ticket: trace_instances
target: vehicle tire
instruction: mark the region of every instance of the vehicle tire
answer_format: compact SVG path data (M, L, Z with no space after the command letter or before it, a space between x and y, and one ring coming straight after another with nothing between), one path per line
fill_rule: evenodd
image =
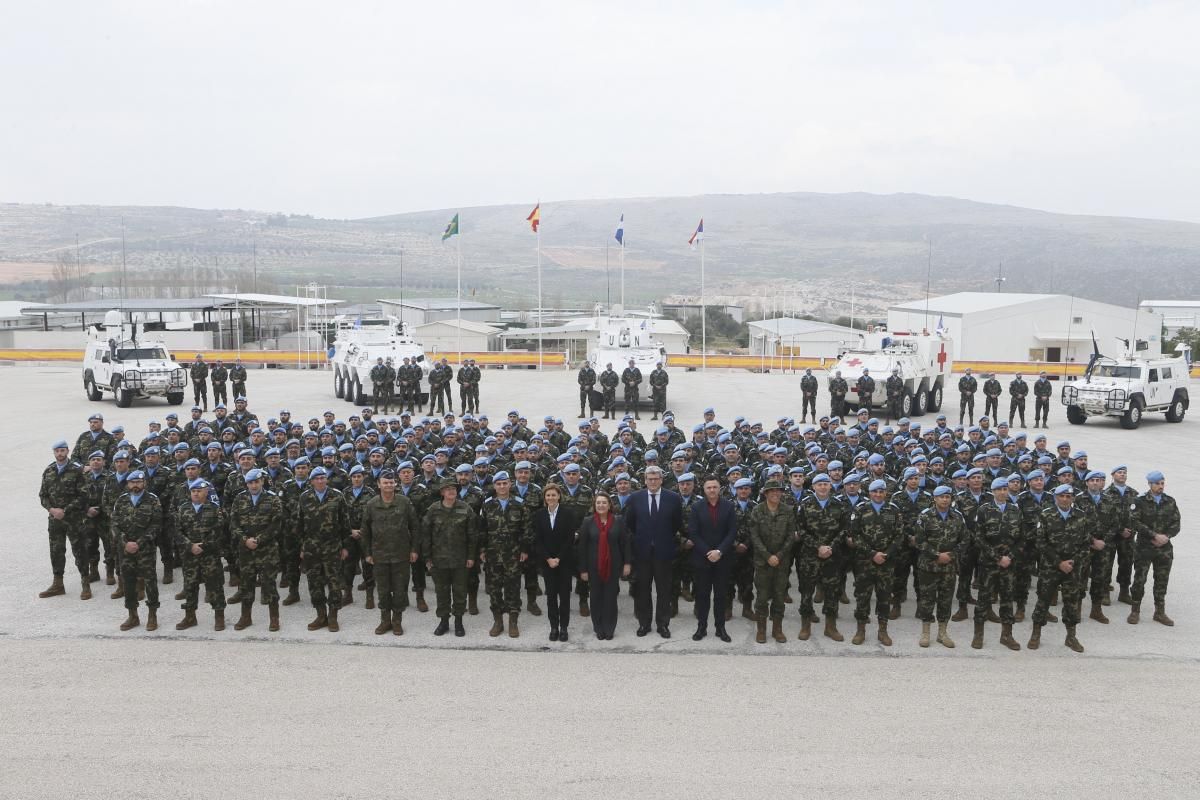
M1186 408L1183 399L1177 396L1173 400L1165 415L1168 422L1177 423L1182 422L1186 413Z
M353 377L349 377L345 381L344 399L351 404L356 404L356 393L358 390L357 383L357 379Z
M366 404L368 399L363 391L361 382L356 380L355 386L355 390L352 396L355 405L361 406Z
M98 387L97 387L93 378L89 376L84 382L85 393L89 401L98 401L102 399L102 394Z
M928 403L929 395L926 390L922 389L917 392L913 403L913 407L911 416L919 417L924 415L928 409Z
M334 390L336 398L340 399L344 398L345 389L344 384L344 379L340 371L335 371L335 382Z
M943 400L943 387L939 384L933 388L929 395L927 410L935 413L940 412Z
M906 392L901 400L900 409L900 416L905 417L914 416L914 399L911 393Z
M184 392L169 392L166 396L167 400L170 405L181 405L184 401Z
M133 395L132 391L123 387L119 380L115 380L113 386L113 391L116 406L120 408L127 408L132 405Z
M1080 425L1085 423L1087 419L1087 415L1079 406L1073 405L1069 405L1066 409L1066 416L1069 423L1075 425Z
M1142 405L1140 400L1134 399L1130 404L1129 408L1121 418L1121 423L1122 427L1128 430L1136 429L1140 424L1142 417Z

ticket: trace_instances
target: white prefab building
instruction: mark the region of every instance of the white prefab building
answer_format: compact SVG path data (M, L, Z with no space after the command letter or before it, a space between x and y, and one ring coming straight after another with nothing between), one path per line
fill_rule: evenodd
M768 357L779 355L813 358L835 358L847 349L861 346L863 341L863 331L852 328L819 321L786 317L748 322L750 355L764 355Z
M893 331L934 331L941 325L953 340L955 361L1008 361L1087 362L1093 348L1093 332L1102 352L1108 354L1121 352L1125 347L1117 338L1146 341L1149 355L1161 352L1162 314L1063 295L962 292L945 296L915 300L888 308L888 328Z
M383 314L395 316L402 321L414 326L420 326L435 321L460 319L483 323L499 323L501 308L496 305L464 299L460 301L455 297L448 298L378 299Z
M1141 310L1162 315L1164 328L1168 337L1175 337L1182 328L1200 329L1200 300L1150 300L1139 303Z
M440 353L457 352L460 348L464 352L485 352L499 349L501 329L488 324L465 319L459 322L456 318L431 322L415 326L414 335L427 353Z

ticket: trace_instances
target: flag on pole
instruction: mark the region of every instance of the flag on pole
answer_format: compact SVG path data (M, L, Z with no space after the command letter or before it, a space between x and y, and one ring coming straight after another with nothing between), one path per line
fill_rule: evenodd
M704 227L702 217L696 229L688 241L689 246L694 249L697 242L703 239Z
M527 218L527 222L530 223L532 232L537 233L540 222L540 201L532 211Z
M936 328L936 335L943 335L945 332L944 316L940 316Z
M621 214L617 228L614 235L615 240L623 247L624 228L623 221L623 214Z
M443 242L452 236L459 233L459 214L456 213L451 221L449 222L444 231L442 237Z

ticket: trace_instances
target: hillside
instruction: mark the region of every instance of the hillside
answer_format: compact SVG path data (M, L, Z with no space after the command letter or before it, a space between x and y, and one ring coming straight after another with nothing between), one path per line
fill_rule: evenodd
M706 219L706 293L741 298L790 296L793 306L820 313L844 313L852 283L861 308L924 294L929 237L933 240L931 274L934 291L991 290L1001 261L1008 291L1066 291L1104 301L1132 304L1136 298L1191 295L1200 258L1200 225L1167 221L1069 215L941 197L898 195L790 193L550 202L542 204L543 281L548 304L604 298L609 284L617 294L617 253L612 236L619 214L625 214L627 294L631 305L666 295L698 295L700 255L685 244L701 215ZM251 262L256 260L261 288L314 281L330 285L330 293L362 298L398 292L402 250L405 290L415 294L453 293L456 247L462 245L464 287L477 296L527 308L534 297L535 238L523 221L531 206L495 206L461 209L462 241L441 242L440 232L456 210L425 211L358 220L333 220L251 211L9 204L0 206L0 268L10 276L37 277L37 265L74 257L77 235L81 260L96 274L93 283L110 283L121 258L121 223L124 219L129 283L147 293L174 284L178 293L209 281L250 281Z

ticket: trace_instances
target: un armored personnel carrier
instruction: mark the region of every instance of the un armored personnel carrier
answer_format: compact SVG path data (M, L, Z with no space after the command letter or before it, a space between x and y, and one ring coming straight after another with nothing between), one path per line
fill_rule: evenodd
M125 323L119 310L111 310L106 313L104 324L89 326L83 359L82 374L85 393L90 401L100 401L106 392L110 393L118 407L128 408L135 398L165 397L170 405L180 405L183 401L187 378L186 371L178 365L164 343L145 335L141 322Z
M864 334L863 346L845 351L829 370L830 377L839 370L849 385L848 403L856 407L849 397L857 397L856 383L866 369L875 381L874 404L878 406L886 401L886 382L893 369L898 369L906 386L900 409L902 416L919 417L926 413L939 411L942 405L945 384L949 380L953 364L951 339L938 333L892 332L875 329Z
M418 389L422 403L428 402L428 374L430 370L422 347L410 333L409 326L394 316L353 319L343 315L334 318L335 339L330 363L334 371L334 392L336 397L357 405L365 404L371 394L365 390L371 388L370 370L377 362L377 358L391 359L393 367L397 369L403 365L403 359L408 357L421 367L422 377Z
M619 375L628 365L632 358L644 378L639 393L639 405L653 405L649 380L650 375L660 362L666 368L668 358L665 344L654 336L654 315L638 316L598 316L598 334L589 346L588 359L598 373L604 370L606 364L610 363ZM617 392L620 399L622 389L618 387Z

